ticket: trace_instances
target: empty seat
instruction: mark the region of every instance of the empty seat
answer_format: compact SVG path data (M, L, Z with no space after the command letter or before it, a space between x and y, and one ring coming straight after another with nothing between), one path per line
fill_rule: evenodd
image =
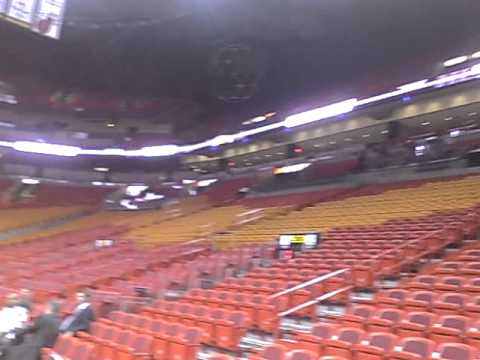
M343 328L338 330L337 334L333 336L329 339L325 341L325 355L341 356L350 359L352 356L352 347L357 344L362 340L364 336L364 332L357 328Z
M416 291L411 294L405 301L405 309L408 311L429 311L432 309L433 303L436 297L436 293L429 291Z
M431 328L436 318L434 314L426 312L411 312L406 315L406 318L399 322L397 326L397 332L399 336L406 337L428 337Z
M325 345L324 340L329 339L332 337L336 329L336 325L325 323L321 323L314 325L311 334L302 333L298 333L295 338L298 342L298 346L303 349L309 350L315 353L320 356L324 353L325 349Z
M375 313L375 309L370 306L364 305L354 305L347 313L342 316L340 320L341 320L342 326L349 327L355 327L363 329L366 321Z
M465 295L457 293L448 293L440 296L433 304L433 311L438 315L458 314L462 314L465 305L467 301L467 297Z
M402 311L398 309L382 309L375 315L369 318L366 323L367 329L370 332L376 332L389 331L393 332L398 322L402 319L404 315Z
M355 358L363 360L381 360L388 356L393 349L394 346L397 341L397 337L390 333L371 333L368 337L359 344L353 347L355 354Z
M266 347L260 354L256 355L252 355L249 359L250 360L284 360L289 349L282 345L277 344L273 344L273 345Z
M404 302L408 294L408 291L401 289L392 289L394 290L389 290L384 292L378 297L377 301L377 305L384 307L396 307L403 308L404 304Z
M419 360L430 359L433 351L436 345L434 342L428 339L417 337L407 337L402 340L394 349L390 354L389 360Z
M459 291L462 287L464 282L462 278L460 277L456 277L451 276L447 277L441 277L436 283L435 281L434 287L436 291L445 292L452 292Z
M448 360L473 360L477 358L478 352L472 347L464 344L454 343L446 343L439 346L437 350L438 356L435 356L435 359Z
M318 356L316 354L311 352L307 350L294 350L289 353L288 354L286 358L288 360L317 360Z
M430 338L437 343L457 342L461 342L463 337L468 329L468 325L469 321L468 318L462 316L448 315L440 318L437 324L434 324L432 328L431 327Z

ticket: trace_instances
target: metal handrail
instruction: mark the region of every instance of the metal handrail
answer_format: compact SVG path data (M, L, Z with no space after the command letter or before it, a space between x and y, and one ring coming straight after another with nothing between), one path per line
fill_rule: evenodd
M303 283L279 292L269 296L269 299L273 299L290 293L304 288L318 283L336 276L346 272L350 270L350 268L346 268L344 269L338 270L321 276Z
M339 294L352 289L353 288L352 286L348 286L330 292L323 295L313 300L304 303L290 309L278 314L279 317L282 317L287 316L292 313L296 312L310 306L314 305L319 302L326 300Z

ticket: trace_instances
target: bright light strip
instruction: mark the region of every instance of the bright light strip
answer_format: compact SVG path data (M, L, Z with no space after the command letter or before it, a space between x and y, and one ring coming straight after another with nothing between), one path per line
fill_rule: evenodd
M162 195L158 194L158 195L154 193L149 192L145 195L144 200L145 201L150 201L163 199L166 196Z
M71 157L81 155L136 157L165 157L194 151L214 146L229 144L247 137L263 133L284 127L293 127L348 113L359 107L379 102L421 90L448 86L480 78L480 63L469 68L453 73L442 75L432 80L421 80L400 86L394 91L359 100L351 99L290 116L283 121L240 132L234 134L220 135L208 140L199 143L181 146L175 145L163 145L147 147L136 150L129 150L117 148L95 149L84 149L74 146L23 141L10 142L0 140L0 146L12 148L18 151L50 155Z
M473 54L471 56L472 59L480 59L480 51L478 51Z
M37 179L24 178L20 181L24 184L31 185L35 185L40 183L41 182Z
M129 185L131 186L127 186L126 191L125 190L126 195L135 197L140 195L141 193L147 189L148 189L148 186L142 185Z
M468 60L468 56L459 56L445 61L443 65L445 66L443 67L451 67L465 62Z
M218 181L218 179L207 179L205 180L201 180L197 182L197 186L200 187L207 187L214 183Z
M95 166L94 171L101 172L108 172L109 170L109 168L103 167L96 167Z
M285 127L291 128L294 127L333 117L351 112L357 106L358 100L355 98L332 104L315 109L293 115L286 118L284 122Z
M195 183L196 181L197 180L188 179L184 179L183 178L182 183L186 185Z
M428 83L428 79L423 79L425 80L418 81L411 83L407 84L397 87L398 90L404 90L409 92L414 91L421 89L423 89L426 83Z
M281 174L294 173L302 171L308 167L311 166L311 163L300 163L298 164L286 166L279 168L275 168L273 172L274 172L275 175Z
M12 143L11 147L17 151L33 153L42 154L62 156L71 157L79 155L82 149L78 147L66 145L59 145L55 144L41 143L29 141L17 141Z

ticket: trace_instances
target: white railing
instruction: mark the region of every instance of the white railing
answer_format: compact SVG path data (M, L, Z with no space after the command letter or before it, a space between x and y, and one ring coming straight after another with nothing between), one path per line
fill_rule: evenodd
M348 286L330 292L323 295L313 300L304 303L287 310L283 312L278 314L279 317L282 317L287 316L298 311L316 304L323 301L327 300L340 294L344 292L352 290L352 286Z
M285 295L310 286L321 282L344 273L351 270L349 268L345 268L345 269L338 270L321 276L290 288L279 292L269 296L270 299L274 299L281 296Z

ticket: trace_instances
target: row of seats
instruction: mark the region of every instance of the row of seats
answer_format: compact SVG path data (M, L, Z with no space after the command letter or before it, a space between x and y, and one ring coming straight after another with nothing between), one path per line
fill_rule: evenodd
M404 311L393 308L381 309L379 310L370 306L358 305L353 305L348 312L337 319L337 323L343 326L354 327L370 332L379 332L377 331L389 332L403 337L416 336L428 338L438 343L447 342L466 342L472 345L476 345L478 336L478 317L472 318L467 316L453 315L438 315L430 312L422 311Z
M291 212L286 215L248 225L230 233L216 235L217 242L251 242L270 241L282 233L288 233L294 231L317 231L325 233L329 230L341 227L371 225L379 225L402 218L412 219L430 216L436 212L443 212L455 210L463 211L476 205L480 200L480 177L475 176L459 179L427 182L417 187L391 190L373 195L357 196L353 193L345 199L335 201L323 202L315 206L306 208L298 212ZM362 195L361 188L357 194Z
M309 355L298 359L312 360L325 359L364 360L414 360L433 359L456 360L477 360L478 352L475 347L463 344L453 343L446 343L438 344L431 340L421 337L410 337L402 338L390 333L378 332L366 333L359 329L346 327L336 328L330 324L318 324L313 330L312 334L297 333L292 340L280 340L275 344L265 349L259 354L251 356L249 360L278 360L289 359L286 355L290 350L301 349Z
M198 328L202 330L202 342L223 349L235 351L241 338L245 335L249 324L247 314L240 311L232 311L224 309L219 309L203 306L197 306L188 304L165 301L158 301L154 307L146 307L141 310L142 315L152 318Z

